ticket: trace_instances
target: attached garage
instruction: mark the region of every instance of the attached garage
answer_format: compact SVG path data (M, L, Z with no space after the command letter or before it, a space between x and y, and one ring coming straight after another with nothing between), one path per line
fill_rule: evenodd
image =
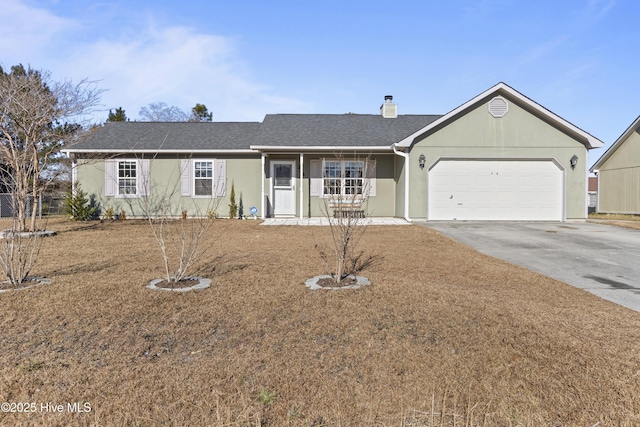
M487 220L564 221L564 169L552 159L531 160L513 159L440 159L428 170L428 220Z
M435 120L392 146L397 157L396 170L398 185L396 196L396 212L412 220L557 221L587 218L587 181L588 149L603 147L601 141L503 83L500 83Z

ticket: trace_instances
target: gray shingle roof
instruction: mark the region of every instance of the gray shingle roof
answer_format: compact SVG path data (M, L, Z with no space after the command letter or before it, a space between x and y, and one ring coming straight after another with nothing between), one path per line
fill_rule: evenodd
M113 122L92 131L86 140L72 147L71 151L79 152L83 150L94 151L107 150L111 151L150 150L166 151L177 150L227 150L248 149L252 146L292 146L314 147L347 146L351 147L364 146L389 146L438 119L440 115L401 115L396 118L384 118L379 115L365 115L353 114L333 115L311 114L276 114L266 116L264 122L210 122L204 123L182 122Z
M204 123L184 122L113 122L92 131L86 140L72 147L75 152L85 149L92 150L216 150L234 149L249 149L250 144L256 136L260 124L256 122L208 122Z
M396 118L384 118L380 115L345 114L341 115L291 114L267 115L253 144L259 146L389 146L436 120L440 115L400 115Z

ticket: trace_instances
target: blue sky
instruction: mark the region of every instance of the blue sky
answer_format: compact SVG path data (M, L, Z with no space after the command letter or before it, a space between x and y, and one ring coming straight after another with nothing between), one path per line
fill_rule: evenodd
M401 114L444 114L501 81L605 142L605 150L640 114L640 81L638 71L640 1L632 0L450 0L446 1L412 0L239 1L97 0L0 0L0 65L6 68L19 63L51 72L54 79L93 80L106 91L102 96L103 110L96 113L96 121L105 121L109 108L123 107L130 119L137 119L140 108L159 101L187 110L202 102L213 112L214 121L259 121L268 113L377 113L385 95L392 94ZM604 150L592 150L589 163L593 163Z

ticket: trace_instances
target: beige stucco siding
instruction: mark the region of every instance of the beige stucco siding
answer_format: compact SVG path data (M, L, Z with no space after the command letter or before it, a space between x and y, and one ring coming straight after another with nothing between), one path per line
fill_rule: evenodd
M628 138L621 143L614 153L603 163L598 172L599 185L598 194L598 211L604 213L625 213L640 214L640 135L634 131Z
M405 217L407 213L405 211L405 158L398 155L394 155L395 173L396 190L395 195L396 216L401 217Z
M232 182L235 188L236 198L236 203L239 203L241 192L243 201L245 215L249 215L249 206L260 206L260 158L256 156L228 156L218 155L202 157L202 159L224 159L226 167L226 196L216 198L183 196L181 194L181 157L173 156L157 156L150 160L150 192L148 201L152 202L162 199L170 199L174 215L180 215L182 211L186 210L189 216L197 216L206 215L208 211L215 210L221 218L229 215L229 200ZM82 183L82 187L98 204L101 213L110 207L117 213L123 211L130 217L144 216L144 199L138 198L109 197L105 196L105 160L88 160L80 159L76 165L77 180ZM121 159L134 159L134 156L122 156ZM194 156L189 159L198 159Z
M444 126L428 134L421 140L414 144L410 152L410 180L411 184L410 207L410 216L416 219L427 218L428 171L439 159L449 157L474 159L491 158L538 159L554 159L565 169L566 219L586 218L586 180L587 150L583 144L512 102L510 100L508 113L503 118L496 118L488 113L488 99ZM426 166L423 170L418 167L418 159L421 153L426 156ZM573 171L570 166L570 159L575 154L579 159L576 167Z

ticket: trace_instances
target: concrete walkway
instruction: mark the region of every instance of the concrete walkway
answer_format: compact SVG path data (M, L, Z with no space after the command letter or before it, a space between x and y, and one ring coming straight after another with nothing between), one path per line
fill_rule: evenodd
M264 222L260 225L278 225L282 226L283 225L287 226L291 225L308 226L325 226L329 225L327 218L306 218L302 219L296 218L269 218L264 220ZM407 221L401 218L383 217L373 217L369 218L366 218L362 220L363 225L410 225Z

